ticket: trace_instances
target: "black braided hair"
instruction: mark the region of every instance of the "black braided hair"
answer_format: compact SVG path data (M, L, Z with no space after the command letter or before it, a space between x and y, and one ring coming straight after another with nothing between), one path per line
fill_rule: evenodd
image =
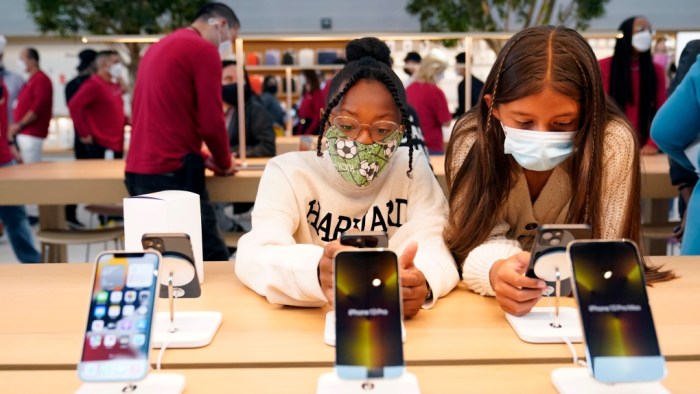
M350 41L346 47L346 53L348 64L332 79L328 93L326 107L323 112L319 125L319 133L317 145L317 156L322 157L322 140L332 109L337 106L350 88L363 79L375 80L383 84L391 94L401 115L401 124L404 128L407 135L409 150L409 168L406 173L408 177L412 177L413 157L412 131L405 91L400 80L391 68L390 51L385 43L374 37L367 37Z

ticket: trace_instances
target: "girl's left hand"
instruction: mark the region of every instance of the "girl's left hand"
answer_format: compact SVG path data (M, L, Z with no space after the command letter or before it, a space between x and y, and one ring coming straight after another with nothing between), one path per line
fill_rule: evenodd
M418 246L416 242L411 242L404 250L399 259L399 272L401 280L403 301L403 309L404 317L410 318L416 315L420 310L428 293L427 283L424 274L416 268L413 261L417 251Z

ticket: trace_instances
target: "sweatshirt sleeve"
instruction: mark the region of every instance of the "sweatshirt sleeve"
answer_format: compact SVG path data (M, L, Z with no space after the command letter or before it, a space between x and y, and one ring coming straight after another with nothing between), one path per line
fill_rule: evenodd
M632 169L635 158L638 153L635 148L634 139L634 131L618 121L612 121L607 125L604 143L601 207L600 218L600 233L602 239L614 239L622 237L623 221L627 220L629 197L632 192Z
M228 139L228 134L225 126L222 102L221 83L221 62L217 52L212 46L211 50L200 51L198 58L193 64L194 83L198 115L199 133L209 149L216 163L220 168L225 169L231 167L231 160Z
M392 235L389 246L400 256L406 246L412 241L417 241L418 249L414 262L415 266L423 273L433 293L433 299L423 306L431 307L439 297L447 295L459 282L459 277L454 259L445 244L442 234L448 212L446 199L443 192L432 173L427 163L421 156L420 152L414 150L413 169L413 176L409 192L408 211L406 216L408 220Z
M683 152L700 134L700 60L696 60L684 79L654 117L651 129L651 135L660 148L685 168L693 171L698 162L692 163Z
M314 307L323 306L327 302L318 281L317 268L324 249L320 246L296 243L293 236L299 225L299 217L296 213L295 196L291 183L282 170L277 160L273 159L267 165L261 179L252 217L252 230L239 239L235 268L235 272L243 283L259 294L265 296L270 303L297 306Z

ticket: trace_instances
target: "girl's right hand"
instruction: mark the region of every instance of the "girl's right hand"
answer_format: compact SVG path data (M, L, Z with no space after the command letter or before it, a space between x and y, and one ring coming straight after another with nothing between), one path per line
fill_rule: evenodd
M542 297L543 290L547 284L541 279L530 278L525 275L530 259L530 252L521 252L503 260L498 260L492 267L489 274L491 285L496 294L496 298L502 310L510 314L517 316L521 316L529 313L532 308Z

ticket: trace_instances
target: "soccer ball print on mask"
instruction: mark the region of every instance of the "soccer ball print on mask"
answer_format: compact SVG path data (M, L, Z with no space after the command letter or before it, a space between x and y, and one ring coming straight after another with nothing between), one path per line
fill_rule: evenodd
M398 147L402 136L402 132L397 132L380 143L363 144L348 138L333 125L326 131L326 139L330 158L335 168L345 181L361 187L367 186L381 174Z

